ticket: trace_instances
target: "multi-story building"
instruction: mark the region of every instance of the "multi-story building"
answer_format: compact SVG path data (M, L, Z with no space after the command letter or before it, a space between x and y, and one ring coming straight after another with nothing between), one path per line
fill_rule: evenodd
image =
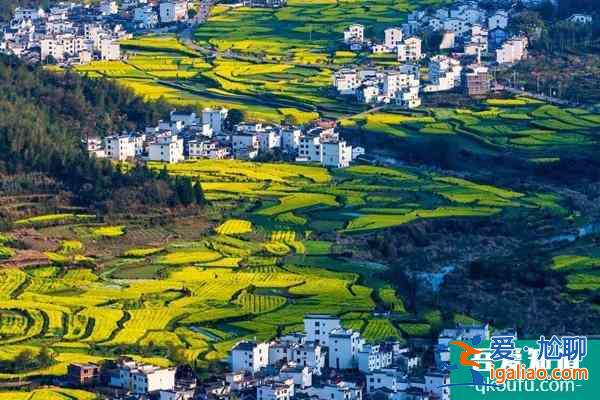
M97 383L100 377L100 367L95 364L82 364L74 363L68 365L67 370L68 379L72 383L76 385L89 385Z
M358 368L361 372L366 373L376 370L389 367L393 361L393 351L392 346L385 344L369 345L364 345L357 355L358 364Z
M456 87L460 86L461 80L462 67L459 61L450 57L442 55L438 55L431 58L429 62L429 80L431 85L425 87L424 91L433 92L450 90Z
M228 114L228 110L224 108L216 109L209 108L205 108L202 113L202 134L206 136L218 135L222 133L223 129L223 125L226 118Z
M116 161L123 161L134 158L136 155L136 144L135 140L132 136L128 135L115 135L113 136L109 136L104 138L104 153L106 157Z
M304 391L309 397L315 397L319 399L336 400L362 400L362 389L355 383L342 381L336 384L327 384L320 387L311 387Z
M279 8L283 7L287 4L287 0L244 0L243 3L244 5L249 7L264 8Z
M302 132L299 128L292 126L283 126L280 133L281 137L281 146L282 150L291 153L297 152L299 145Z
M257 391L256 400L291 400L294 395L294 383L292 379L288 379L283 382L276 382L268 383L261 385L257 386Z
M480 64L474 64L468 66L463 72L463 76L462 81L466 94L472 97L484 97L490 92L490 76L488 68Z
M224 159L230 156L229 148L222 145L219 141L215 140L197 139L192 140L188 141L188 154L189 158L193 159L197 158L220 159Z
M47 37L40 40L40 56L43 61L51 57L58 61L62 61L71 56L78 56L83 51L91 51L93 47L92 43L83 37L77 36L70 34L66 34L53 37Z
M395 101L396 104L406 108L414 108L420 106L421 102L419 94L420 82L418 78L409 66L404 66L399 70L388 71L385 75L383 81L383 89L382 94L389 101Z
M150 393L155 393L161 390L172 390L175 386L175 368L161 368L156 366L139 364L133 361L124 361L119 364L117 368L110 376L110 385L131 391L135 394L139 394L146 395Z
M188 5L187 0L169 0L163 1L159 4L159 14L161 23L165 24L170 23L178 22L187 20L188 12Z
M369 396L379 391L383 391L395 393L407 391L409 385L406 374L402 371L395 369L383 369L377 370L371 372L366 375L366 392Z
M340 318L336 316L323 314L307 314L304 318L304 331L306 335L306 341L310 341L325 346L329 346L329 333L334 330L341 328Z
M293 362L298 365L308 367L317 375L321 375L322 370L325 366L326 353L320 345L313 342L304 342L306 343L292 345L287 347L287 358L288 362Z
M159 21L159 17L157 12L153 8L149 6L142 6L134 9L133 22L137 24L140 28L145 29L150 29L154 28L158 25Z
M292 380L295 386L301 389L304 389L312 386L312 369L306 366L299 365L291 363L282 368L280 371L279 376L285 380L290 379Z
M266 342L259 343L251 341L241 341L236 344L231 353L231 363L233 372L243 371L247 371L251 373L255 373L268 365L269 359L269 343L264 343Z
M118 6L116 1L112 0L102 0L99 7L102 16L107 16L117 14L119 10Z
M525 37L515 37L503 43L501 47L496 50L496 62L499 64L511 64L521 60L527 57L527 53L528 39Z
M333 84L336 89L340 94L345 95L355 95L357 90L361 84L357 71L354 69L342 69L335 72L334 75Z
M426 372L425 377L425 384L424 391L430 395L441 400L450 400L450 386L446 386L450 384L450 377L447 371L444 372L440 371L434 370Z
M172 110L170 113L170 119L171 123L181 122L185 128L196 126L198 124L198 120L197 116L195 112L179 112L176 110Z
M498 10L488 17L488 30L492 30L497 28L504 29L508 26L509 17L507 11L503 10Z
M356 45L361 46L364 42L364 26L360 24L352 24L343 32L344 36L344 43L349 46Z
M13 20L20 22L26 20L36 20L44 18L46 15L45 11L41 8L36 8L38 9L33 8L17 7L14 12Z
M422 42L420 38L413 36L405 39L403 43L397 46L397 58L399 62L418 61L422 58L421 47Z
M179 138L176 134L166 133L157 136L149 145L149 152L148 159L151 161L155 161L169 163L176 163L184 160L184 146L183 139Z
M400 43L401 45L403 38L403 33L401 28L395 27L385 29L384 34L384 43L385 47L391 50L396 48Z
M120 60L121 56L120 49L120 45L116 42L111 39L102 39L100 46L100 58L105 61Z
M357 363L357 357L360 350L362 350L363 342L359 332L339 328L329 332L329 344L328 348L329 354L329 367L338 370L355 368Z

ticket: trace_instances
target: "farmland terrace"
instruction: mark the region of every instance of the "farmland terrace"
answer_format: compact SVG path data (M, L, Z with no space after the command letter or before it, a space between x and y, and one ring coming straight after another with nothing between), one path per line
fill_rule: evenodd
M37 248L47 262L0 270L0 360L13 360L25 349L33 353L49 352L52 362L46 366L17 371L4 368L0 378L5 380L63 375L69 362L95 362L127 353L156 364L187 362L199 367L225 359L232 345L241 338L268 339L300 328L304 313L316 312L342 315L344 325L361 331L369 341L392 337L402 340L432 337L443 323L473 321L487 313L473 306L474 314L459 305L440 309L437 302L425 299L416 307L409 293L402 290L398 275L411 270L411 264L423 259L420 252L407 253L400 264L372 262L390 255L376 243L367 241L357 234L384 232L424 222L449 221L470 221L483 226L507 224L511 221L543 222L542 214L566 222L571 214L560 195L535 191L520 192L412 168L389 168L361 165L333 172L320 167L224 160L187 162L168 166L168 174L198 177L210 204L204 212L211 222L207 228L205 219L187 218L154 225L143 219L114 217L109 221L87 213L61 213L34 215L13 221L13 230L1 235L0 256L7 262L28 250L24 238L34 232L46 238L45 248ZM574 301L593 302L586 296L598 288L594 276L597 260L593 250L557 250L543 267L550 273L567 277L562 291ZM392 311L392 318L381 319L374 311ZM530 226L532 237L536 234L535 224ZM403 239L402 233L394 235L395 240ZM453 291L452 284L441 290Z

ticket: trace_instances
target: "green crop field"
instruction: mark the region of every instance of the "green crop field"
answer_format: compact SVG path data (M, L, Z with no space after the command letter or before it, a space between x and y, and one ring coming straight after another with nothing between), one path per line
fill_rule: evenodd
M191 48L171 35L138 37L121 42L121 48L129 54L125 61L97 61L87 65L77 66L76 70L91 77L108 77L116 80L148 99L161 98L180 105L222 106L244 110L248 118L269 121L281 121L289 117L301 124L313 120L324 114L353 113L363 110L363 106L347 104L344 100L331 95L329 86L333 69L357 59L357 55L344 49L341 44L342 32L349 24L358 22L366 25L369 34L381 36L385 27L402 23L408 12L420 6L450 3L446 0L393 1L374 0L364 3L349 1L322 0L310 2L291 0L286 7L277 10L219 5L213 8L211 17L194 31L194 41L201 51ZM387 59L373 58L378 65L390 64ZM214 51L215 57L206 58L207 51Z
M435 310L417 316L405 307L405 298L380 277L386 266L347 258L348 248L342 244L351 235L386 229L420 219L461 218L495 218L505 212L526 213L533 209L561 210L561 197L540 192L522 192L467 179L414 169L359 165L340 170L328 170L319 166L278 163L254 163L234 160L186 162L166 165L169 174L198 178L211 202L208 206L213 217L200 228L175 225L151 227L131 219L103 224L96 221L58 218L61 226L29 225L51 237L56 246L45 251L52 265L0 269L0 346L47 346L57 354L55 363L41 371L34 370L3 376L64 375L68 362L98 360L121 354L143 355L150 348L159 357L178 355L191 362L207 363L224 359L232 345L241 338L270 338L301 325L305 313L328 313L342 316L345 326L358 330L371 342L391 338L427 337L442 321L443 315ZM589 259L557 257L553 262L568 275L565 288L575 293L589 293L597 286ZM400 321L372 316L375 310L387 309ZM19 251L8 238L1 244L16 255ZM151 169L162 169L164 165L150 162Z
M167 169L171 174L199 177L208 199L228 201L229 197L222 198L222 194L235 192L237 199L251 201L259 201L261 205L249 217L259 228L277 231L295 231L298 227L298 218L318 225L324 211L335 212L335 217L330 218L333 214L328 214L328 224L335 223L335 229L341 232L354 233L366 232L405 224L420 219L459 217L487 217L499 214L507 208L557 208L556 199L544 197L539 193L526 194L453 177L422 173L415 170L365 166L357 166L330 172L323 168L312 166L261 163L255 164L242 161L226 160L222 161L197 161L168 165ZM294 241L280 240L293 247ZM151 164L155 168L163 168L158 164Z
M360 331L370 343L386 339L430 338L443 322L471 321L470 316L432 309L418 311L406 292L386 281L390 267L369 260L369 238L385 238L394 227L410 236L433 237L439 233L427 230L437 219L456 226L470 218L476 224L543 214L545 218L579 218L567 209L572 198L568 192L546 192L545 186L507 183L489 174L465 175L441 169L356 165L343 169L327 169L318 165L230 160L198 160L166 165L168 174L198 179L209 202L201 212L182 221L175 216L155 225L153 215L117 217L105 223L100 216L69 213L34 215L13 222L16 229L35 231L48 240L35 251L48 259L29 264L24 250L30 242L0 235L0 263L22 262L0 271L0 357L12 359L22 347L48 347L56 358L48 368L0 375L0 380L65 374L68 362L96 362L122 354L154 356L149 361L163 364L182 359L203 367L209 362L225 360L232 345L242 338L266 339L298 329L306 312L341 315L344 326ZM114 79L148 99L162 99L176 106L221 106L243 110L248 120L309 122L322 116L339 118L344 134L381 135L386 140L470 140L487 149L527 151L530 162L551 164L560 158L556 154L537 153L541 149L577 148L596 145L600 116L584 110L554 107L525 98L493 99L470 109L426 108L409 113L388 108L370 114L331 93L331 73L344 64L363 57L340 47L343 28L356 21L367 25L367 36L381 36L383 28L402 23L407 13L418 6L448 3L442 0L396 1L290 0L287 7L277 10L217 5L208 21L193 32L198 48L190 48L173 36L138 37L121 43L128 58L112 62L99 61L75 67L78 72L93 77ZM565 251L546 260L547 272L564 274L563 289L575 300L597 296L599 255ZM41 389L22 398L87 398L85 393ZM369 57L378 66L390 62L384 57ZM148 167L159 172L165 165L151 162ZM379 317L381 311L390 311L390 318ZM446 251L436 248L435 256Z

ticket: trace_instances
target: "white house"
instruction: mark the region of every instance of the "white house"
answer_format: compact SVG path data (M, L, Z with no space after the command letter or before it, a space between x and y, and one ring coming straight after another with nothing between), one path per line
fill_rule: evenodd
M383 94L389 101L394 100L397 104L407 108L414 108L420 106L421 102L419 95L419 91L420 83L418 78L412 73L407 70L406 65L400 70L388 71L383 80Z
M403 37L403 33L401 28L395 27L385 29L384 34L384 44L387 48L391 50L396 48L402 41Z
M170 120L172 123L177 122L182 122L184 127L190 127L198 125L198 119L196 113L192 112L178 112L175 110L170 111Z
M441 400L450 400L450 387L442 386L450 384L450 377L448 372L437 371L429 371L425 373L425 392Z
M292 152L296 152L298 149L302 132L299 128L291 126L283 127L280 133L281 135L281 147L283 151Z
M305 366L310 368L317 375L321 375L321 372L325 365L325 359L326 353L320 345L314 342L308 342L308 341L302 344L296 344L288 348L287 353L287 360L295 363L300 366Z
M425 91L431 92L451 90L456 87L460 86L461 80L462 67L459 60L443 55L436 55L430 59L429 66L429 78L431 85L425 87Z
M397 46L397 58L399 62L413 61L417 61L421 59L422 55L421 50L421 39L413 36L405 39L403 43Z
M516 37L507 41L502 44L501 48L496 50L496 62L499 64L511 64L521 60L527 57L527 53L528 39L525 37Z
M363 342L360 337L360 333L352 330L346 330L339 328L330 332L329 337L329 367L335 369L351 369L356 366L357 358L359 352L362 348Z
M160 19L161 23L170 23L187 20L187 15L188 7L187 0L170 0L168 1L162 1L159 6L159 11Z
M287 365L282 368L279 374L280 377L286 380L291 379L296 387L303 389L307 388L312 386L312 369L306 366L299 365L291 363Z
M504 29L508 26L509 19L508 12L504 10L498 10L488 17L488 30L492 30L497 28Z
M104 138L104 152L107 157L113 160L118 161L124 161L128 159L136 157L136 144L134 139L129 135L116 135L114 136L108 136Z
M175 386L175 378L176 368L162 368L152 365L142 365L132 361L126 361L120 363L110 378L110 385L129 390L136 394L142 394L144 395L162 390L172 390Z
M40 56L42 61L47 59L50 56L59 61L63 61L68 56L77 56L80 52L92 50L93 44L84 38L70 34L66 34L62 35L57 35L50 37L45 37L40 40Z
M117 14L119 9L116 1L112 0L105 0L100 3L100 10L102 15L105 16Z
M159 22L159 17L152 7L148 6L144 6L142 7L138 7L134 9L134 13L133 20L138 26L144 29L151 29L157 26Z
M335 329L340 329L341 327L340 318L336 316L323 314L307 314L304 318L304 331L306 335L306 340L325 346L329 346L329 333Z
M444 25L444 20L437 17L430 17L428 20L428 24L430 28L434 31L437 31L443 29Z
M439 49L440 51L445 50L449 50L454 48L456 44L456 35L454 32L450 31L445 31L443 34L442 39L440 43Z
M315 128L300 137L298 155L296 159L297 162L317 162L324 166L336 168L342 168L347 167L352 159L352 147L348 145L344 140L340 140L339 135L331 129ZM320 333L321 339L317 339L317 343L324 343L320 341L322 339L327 340L327 331L316 330Z
M40 19L45 17L46 13L42 8L31 8L17 7L14 11L13 20L19 22L26 20L35 20Z
M260 139L258 133L236 132L231 135L232 150L235 158L246 159L254 159L258 154L260 146Z
M234 372L243 371L247 371L251 373L255 373L268 365L269 347L269 343L260 343L248 341L241 341L236 344L231 353L231 359L232 369Z
M463 19L453 17L451 18L445 19L443 29L447 31L453 31L456 35L460 36L468 32L471 26L468 22Z
M322 159L321 164L327 167L340 168L347 168L352 160L352 146L348 145L346 140L335 140L325 141L321 143L322 155Z
M98 158L102 158L106 156L104 149L104 146L101 138L97 137L89 137L86 141L86 149L89 154L93 154L94 155Z
M402 371L395 369L380 369L382 370L372 371L366 375L366 393L371 395L379 391L389 391L395 393L406 391L408 387L408 382L406 374Z
M205 108L202 113L202 133L207 136L218 135L222 133L223 129L223 124L228 114L228 110L224 108L216 109L209 108Z
M379 102L381 93L379 86L377 82L366 82L358 91L357 97L360 101L366 104L374 104Z
M362 349L358 353L357 357L358 361L358 368L361 372L366 373L376 370L389 367L393 361L393 349L389 346L385 344L378 344L376 345L364 345Z
M336 400L362 400L362 390L356 383L342 381L336 384L327 384L321 387L311 387L304 391L308 396L313 396L319 399Z
M351 24L344 32L344 44L350 45L354 43L358 44L362 44L364 41L364 26L360 24Z
M120 60L121 56L120 49L120 45L116 42L111 39L102 39L100 45L100 56L101 60L107 61Z
M168 133L157 136L154 141L149 144L149 152L148 159L151 161L156 161L170 163L176 163L184 160L183 152L184 147L183 139L180 138L175 134Z
M213 140L209 140L195 139L188 141L188 154L190 159L198 158L219 159L223 159L227 158L230 154L228 147L221 145L219 141Z
M257 391L256 400L291 400L294 395L294 384L293 380L289 379L283 382L277 382L269 383L257 386Z
M335 72L334 75L333 84L336 89L340 94L345 95L354 95L361 84L359 77L356 70L352 69L342 69Z

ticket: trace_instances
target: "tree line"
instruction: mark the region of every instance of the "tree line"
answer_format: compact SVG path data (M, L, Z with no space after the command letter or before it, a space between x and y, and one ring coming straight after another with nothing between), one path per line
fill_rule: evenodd
M101 160L89 155L85 148L85 138L92 136L104 136L134 129L141 129L149 124L156 123L160 116L167 114L171 107L162 101L146 102L131 91L105 79L91 79L69 72L50 72L39 66L26 64L14 57L0 56L0 174L19 174L33 172L41 172L58 180L75 195L75 200L80 204L110 211L152 206L171 206L204 203L201 185L188 177L174 178L161 171L152 171L142 164L135 165L125 171L108 160Z

